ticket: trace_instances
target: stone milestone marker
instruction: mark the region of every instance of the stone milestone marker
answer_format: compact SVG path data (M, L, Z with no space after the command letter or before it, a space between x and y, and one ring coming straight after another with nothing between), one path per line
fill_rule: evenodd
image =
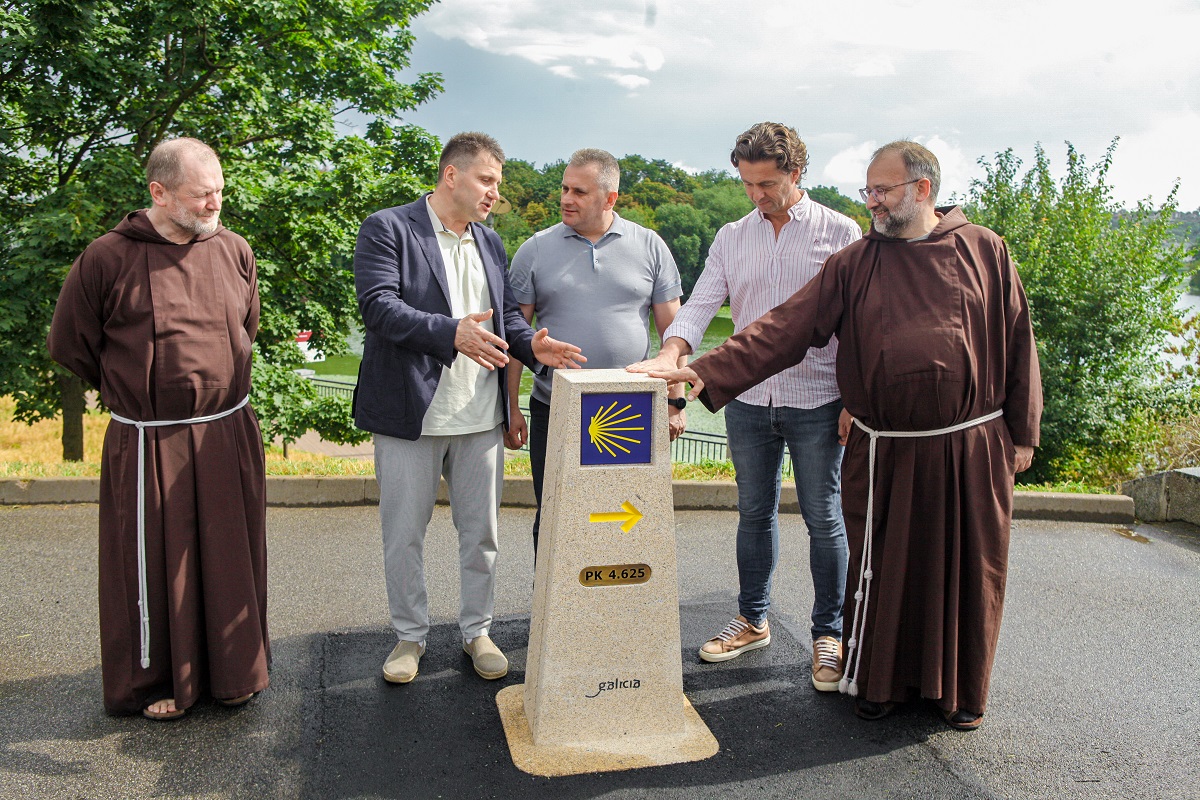
M524 685L507 687L496 696L515 765L532 774L548 776L607 771L699 760L717 753L717 742L683 694L675 536L665 381L618 370L557 370L554 379L530 637Z

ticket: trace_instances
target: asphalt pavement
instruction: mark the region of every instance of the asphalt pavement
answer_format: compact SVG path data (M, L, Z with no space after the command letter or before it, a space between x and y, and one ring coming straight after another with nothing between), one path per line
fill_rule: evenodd
M247 706L233 711L204 701L174 724L105 715L101 705L96 602L96 505L0 507L0 798L705 798L710 797L941 798L1200 798L1200 532L1182 522L1158 526L1021 520L1014 524L1007 603L987 716L981 730L967 733L950 730L930 704L912 703L881 722L858 720L847 697L815 693L809 682L807 541L798 515L783 517L783 551L774 589L773 645L719 665L699 663L694 650L735 614L734 511L677 511L684 690L721 745L717 755L697 763L551 779L531 777L512 766L494 697L502 687L522 682L532 593L531 510L503 508L495 638L513 662L509 677L490 683L475 677L458 638L456 545L448 508L436 508L425 552L435 626L417 680L402 687L384 683L379 668L395 640L388 625L376 507L268 509L273 686Z

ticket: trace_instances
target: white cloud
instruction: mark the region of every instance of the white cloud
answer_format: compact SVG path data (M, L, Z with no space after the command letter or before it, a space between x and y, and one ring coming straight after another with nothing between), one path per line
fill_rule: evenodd
M952 14L938 13L921 0L862 0L854 4L798 4L793 0L763 0L737 4L722 0L610 0L598 5L529 0L442 0L416 21L421 43L454 41L490 55L488 74L460 75L442 103L448 133L465 124L459 99L476 90L489 99L517 90L502 64L509 58L529 83L529 64L537 64L547 81L536 85L545 107L496 124L508 148L539 160L561 157L584 132L617 153L642 153L724 170L733 136L758 120L777 120L795 126L810 144L814 160L809 179L852 193L864 180L867 159L876 144L902 137L920 137L943 161L943 198L967 192L971 177L982 174L975 161L1010 147L1026 157L1038 141L1059 161L1064 139L1072 142L1094 162L1114 135L1123 136L1109 177L1123 203L1151 195L1161 203L1177 176L1181 178L1180 207L1190 210L1200 203L1200 118L1194 88L1200 85L1200 50L1193 43L1200 26L1200 3L1190 0L1093 1L1084 8L1075 0L959 0ZM575 103L581 129L559 126L551 136L543 118ZM418 68L451 71L451 67L420 64Z
M1181 182L1177 198L1180 210L1188 211L1200 209L1200 151L1195 144L1200 141L1200 112L1188 108L1157 115L1149 121L1145 128L1122 137L1116 148L1108 178L1117 191L1117 199L1127 205L1150 197L1156 206L1165 201L1177 179ZM1089 154L1089 161L1093 163L1103 155L1098 150L1094 157Z
M645 86L650 81L644 75L634 77L633 72L654 73L664 66L666 58L659 44L663 33L648 21L645 4L631 0L614 0L601 9L527 0L498 3L480 0L449 0L430 9L423 22L436 35L445 39L458 39L472 47L502 56L514 56L547 68L555 75L578 78L583 68L616 69L626 73L617 82L626 88L638 77L637 86ZM612 74L593 70L588 73L612 78Z
M622 87L632 91L636 90L650 83L649 79L639 75L629 74L609 73L606 76Z
M850 72L857 77L880 77L894 75L896 71L891 59L885 55L872 55L858 63Z
M844 149L835 154L826 164L821 172L822 180L832 182L840 188L849 186L860 187L864 184L867 165L871 155L878 146L875 141L871 140ZM842 188L843 193L848 193L846 189ZM853 196L858 197L856 192Z
M938 198L939 204L948 204L952 197L957 195L959 199L965 198L969 189L970 179L980 172L973 160L963 153L960 147L946 141L936 134L929 137L917 136L913 140L924 145L937 157L941 170L941 185Z

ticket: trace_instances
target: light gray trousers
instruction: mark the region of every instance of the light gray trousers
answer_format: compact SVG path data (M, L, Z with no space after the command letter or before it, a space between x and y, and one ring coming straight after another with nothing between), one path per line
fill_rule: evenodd
M453 436L421 436L415 442L378 434L374 435L376 474L379 487L385 573L392 625L400 641L424 642L429 630L428 600L424 572L424 537L434 509L440 476L447 480L453 523L458 533L460 572L460 629L465 640L487 634L494 616L495 564L498 541L498 511L503 483L503 437L501 425L486 432Z

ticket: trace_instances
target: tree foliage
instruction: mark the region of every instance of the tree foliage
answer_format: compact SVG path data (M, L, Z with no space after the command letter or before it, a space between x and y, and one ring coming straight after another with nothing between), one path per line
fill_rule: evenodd
M221 155L228 183L223 223L249 240L258 260L263 310L254 400L264 411L272 406L265 393L289 392L331 412L291 370L301 362L293 337L301 330L312 330L311 347L340 353L356 313L349 259L358 225L371 211L415 198L435 178L437 142L422 129L395 123L400 114L431 98L441 87L440 75L422 74L405 84L397 76L410 63L410 17L427 9L430 0L217 0L202 4L159 0L0 0L0 332L7 344L0 353L0 393L15 396L18 418L29 421L54 415L64 403L62 383L71 380L46 356L44 341L57 292L75 255L129 211L147 205L142 168L151 149L165 139L188 134L209 143ZM262 416L265 435L290 435L300 423L285 404ZM338 120L352 111L376 119L364 131L350 134ZM300 416L328 422L332 414L303 411ZM347 429L340 418L324 430Z
M1066 173L1056 181L1044 150L1038 145L1033 167L1020 176L1021 162L1010 149L981 162L987 177L972 184L968 214L972 221L995 230L1006 239L1030 301L1041 366L1045 399L1041 443L1031 480L1079 480L1109 482L1135 473L1152 445L1158 422L1191 406L1192 396L1188 384L1160 382L1163 349L1168 333L1179 327L1176 305L1186 271L1185 248L1172 238L1175 189L1160 207L1143 200L1134 210L1124 211L1114 202L1107 178L1116 145L1115 139L1099 163L1091 165L1068 143Z

